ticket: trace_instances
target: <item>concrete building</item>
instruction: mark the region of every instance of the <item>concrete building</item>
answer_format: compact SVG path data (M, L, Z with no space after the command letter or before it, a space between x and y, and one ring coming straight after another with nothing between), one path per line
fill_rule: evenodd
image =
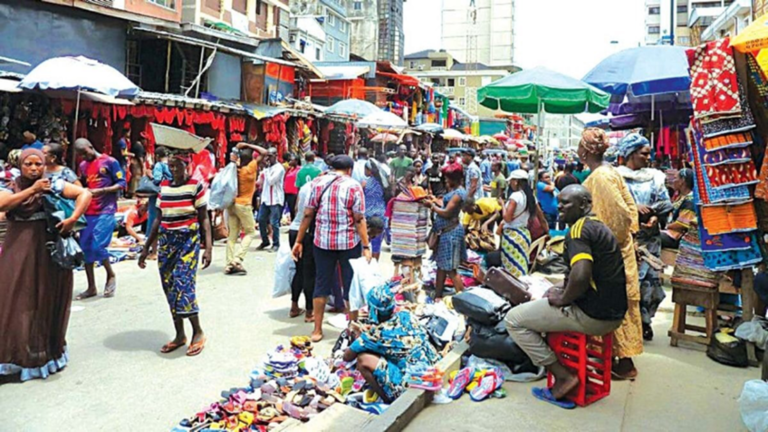
M351 23L347 18L347 11L343 0L291 0L290 7L292 18L309 18L316 19L324 33L324 50L321 57L322 60L343 62L349 60L350 46ZM291 35L296 34L302 31L308 31L308 26L316 27L304 19L305 28L301 29L292 26L299 21L292 20ZM316 53L310 53L309 58L317 58ZM295 42L291 38L290 44L295 47Z
M585 124L578 116L572 115L565 115L545 114L544 125L544 138L548 143L547 148L552 148L556 146L562 149L573 149L577 148L580 141Z
M442 11L441 44L443 49L453 54L456 59L464 63L480 63L491 66L508 66L514 64L515 44L515 0L442 0Z
M347 0L346 4L347 16L351 24L350 45L350 52L367 60L376 60L379 52L379 32L378 9L377 0Z
M322 26L315 17L308 16L306 17L295 17L291 19L289 34L289 42L292 47L310 61L321 61L324 59L326 38L326 34Z
M732 37L736 35L750 24L751 25L753 13L751 0L735 0L721 12L701 34L700 38L701 42L705 42L715 40L727 36Z
M450 70L454 65L455 61L452 55L444 50L426 50L406 55L404 58L405 60L404 66L406 71L413 74L420 71L441 70Z
M288 0L173 0L146 0L152 2L182 3L182 21L190 25L194 25L224 29L228 26L248 37L253 37L259 39L268 39L280 37L280 28L283 21L280 16L289 13Z
M378 19L379 23L378 44L378 55L376 60L387 61L399 66L403 66L404 48L403 9L403 4L405 0L378 0Z
M694 46L701 42L701 34L734 0L645 0L645 45L665 44L667 45Z

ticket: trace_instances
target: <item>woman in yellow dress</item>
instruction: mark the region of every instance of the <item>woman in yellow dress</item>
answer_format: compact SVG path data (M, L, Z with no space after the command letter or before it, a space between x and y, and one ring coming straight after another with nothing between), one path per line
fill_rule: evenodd
M615 379L634 379L638 373L631 358L643 353L642 322L639 305L641 299L639 285L639 275L633 236L639 229L638 213L636 205L621 175L611 166L603 162L603 155L609 146L609 140L604 131L596 128L586 128L583 133L578 152L581 161L590 168L591 174L582 184L593 194L593 211L613 232L619 243L624 261L627 284L628 309L621 327L614 332L613 354L615 359L612 372Z

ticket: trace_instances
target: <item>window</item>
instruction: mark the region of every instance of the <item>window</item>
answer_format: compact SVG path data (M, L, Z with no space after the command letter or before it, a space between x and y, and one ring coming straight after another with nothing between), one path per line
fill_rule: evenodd
M688 5L677 5L677 13L688 13Z
M247 0L232 0L232 9L243 14L247 14Z
M354 5L353 9L358 11L362 10L362 1L356 1L355 0Z
M440 79L436 78L432 78L431 80L432 84L436 86L440 86L441 84L441 83Z
M446 60L432 60L431 65L432 63L432 67L446 67L447 63L446 64Z
M459 104L460 106L464 106L466 102L466 99L464 97L460 97L459 100Z
M660 26L649 26L648 29L648 34L660 34Z
M660 13L660 7L649 7L648 10L648 14L651 15L659 15Z
M455 79L453 78L448 78L447 81L447 86L450 87L454 87L455 85Z
M216 11L220 11L220 0L205 0L205 6L212 9Z
M322 59L321 57L322 53L321 48L316 48L316 60L318 60L318 61Z
M462 87L466 86L466 77L460 77L458 80L458 84L461 88Z
M414 69L416 66L416 62L414 61L409 61L409 69Z
M149 0L149 2L160 6L172 9L175 9L175 0Z
M346 50L347 52L346 44L342 43L339 43L339 55L343 57L346 57L347 53Z
M336 18L334 14L330 12L328 12L328 25L331 26L335 26L335 24Z
M346 33L347 31L347 23L344 21L340 20L339 23L339 29L342 33Z
M328 36L326 40L326 48L328 52L334 52L335 47L334 44L335 41L333 37Z
M678 44L681 45L686 46L690 45L691 41L691 38L687 36L680 36L682 37L678 37Z

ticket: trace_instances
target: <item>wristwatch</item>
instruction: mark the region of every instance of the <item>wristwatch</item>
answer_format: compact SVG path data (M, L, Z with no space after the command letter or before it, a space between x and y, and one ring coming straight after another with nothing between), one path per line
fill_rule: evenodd
M367 246L363 246L362 248L367 250L370 249L370 245L365 245Z

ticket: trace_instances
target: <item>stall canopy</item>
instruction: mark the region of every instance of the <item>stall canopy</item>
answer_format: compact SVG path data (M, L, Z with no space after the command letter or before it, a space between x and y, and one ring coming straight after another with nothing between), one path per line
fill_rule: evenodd
M356 99L346 99L332 105L325 110L325 115L332 115L355 118L362 118L368 115L381 111L377 106L367 101Z
M401 118L389 112L379 110L379 111L366 116L358 122L358 127L362 128L383 129L400 129L408 127L408 123Z
M338 66L318 66L318 68L324 76L324 80L328 81L337 80L347 80L356 79L370 72L370 66L340 65Z
M59 57L46 60L30 71L18 85L22 88L30 90L36 89L43 90L79 90L91 91L115 97L131 98L136 96L142 90L122 74L112 67L82 56L77 57Z
M768 47L768 14L764 14L747 27L739 32L735 37L731 38L730 45L740 52L746 53L759 51Z

